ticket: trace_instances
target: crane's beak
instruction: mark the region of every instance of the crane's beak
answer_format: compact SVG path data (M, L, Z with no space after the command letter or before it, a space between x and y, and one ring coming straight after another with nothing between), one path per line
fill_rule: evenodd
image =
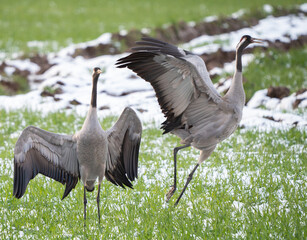
M99 68L97 71L98 74L101 74L102 72Z
M252 38L251 41L253 43L264 43L265 41L266 40L256 38Z

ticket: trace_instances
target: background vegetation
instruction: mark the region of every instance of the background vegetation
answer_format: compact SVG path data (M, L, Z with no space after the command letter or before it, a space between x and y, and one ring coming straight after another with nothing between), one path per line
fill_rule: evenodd
M270 4L288 7L306 2L303 0L281 0L277 2L273 0L243 1L239 0L224 1L222 0L195 0L191 1L187 0L172 0L168 1L160 0L151 1L133 0L120 0L108 1L104 0L76 1L71 0L67 1L55 0L51 1L45 0L38 1L32 0L18 0L14 1L6 0L1 0L0 7L0 14L1 18L0 25L0 48L10 53L22 50L23 51L29 52L28 41L40 41L46 50L55 50L72 42L76 43L91 40L96 38L105 32L116 32L122 29L145 28L152 28L160 26L164 24L178 22L179 20L192 21L201 21L205 16L218 15L228 15L243 8L248 10L259 9L265 4Z
M307 47L306 45L302 48L295 48L291 49L287 52L274 49L270 49L264 53L256 53L255 58L244 70L244 76L247 81L244 83L244 87L247 99L249 100L253 95L256 91L267 88L271 86L284 86L289 88L292 93L307 87L307 61L305 60L307 55Z
M197 171L194 178L178 206L174 208L174 203L184 185L187 176L195 164L199 152L190 148L179 153L178 168L178 191L168 205L165 201L165 196L173 180L172 147L179 145L178 138L170 135L162 135L160 130L147 124L143 134L139 166L139 178L134 184L134 190L119 188L104 180L102 186L101 206L102 223L98 226L96 202L97 187L93 193L88 193L88 212L87 227L83 229L83 188L80 182L65 200L60 200L65 186L40 175L30 182L25 195L20 200L12 197L13 175L13 148L19 134L29 124L52 131L70 134L81 127L84 117L62 112L49 114L43 117L41 113L26 111L12 111L8 113L1 110L0 117L1 126L0 131L0 165L1 171L0 192L0 234L5 239L302 239L306 239L307 160L305 152L306 132L295 129L285 130L273 130L269 133L243 129L236 131L234 135L220 144L214 153ZM101 122L106 130L113 124L116 118L108 117Z
M80 182L65 201L60 200L64 189L63 185L39 175L30 182L24 197L18 200L12 197L13 177L13 151L16 140L23 129L30 124L54 132L71 134L81 128L84 118L74 113L58 112L45 115L27 110L19 111L6 111L0 108L0 239L306 239L307 183L306 130L296 128L263 132L256 129L239 129L231 137L220 144L214 153L197 171L189 187L178 206L174 209L173 204L180 193L177 192L169 204L165 204L165 196L172 182L173 169L172 148L179 145L179 139L170 135L162 136L155 124L146 123L141 146L139 168L139 178L134 184L134 190L123 190L106 181L103 182L101 203L102 224L98 226L96 204L96 191L88 194L88 212L87 227L83 229L83 190ZM245 8L251 11L266 4L275 5L276 1L262 0L258 1L220 0L133 1L129 0L100 1L96 0L86 1L49 1L19 0L15 1L1 0L0 6L0 44L1 52L10 53L21 51L33 53L28 41L41 41L43 51L55 50L72 42L79 42L93 39L105 32L116 32L122 29L140 28L147 27L152 28L181 20L190 21L198 21L209 15L228 15L240 9ZM258 53L255 60L244 71L248 82L244 84L249 98L257 90L273 85L282 85L291 86L291 92L306 86L306 47L285 52L271 50L266 53ZM198 156L198 151L191 149L179 152L178 171L178 187L180 191ZM305 2L297 0L280 0L277 4L288 7ZM117 118L111 116L101 120L103 127L107 130Z

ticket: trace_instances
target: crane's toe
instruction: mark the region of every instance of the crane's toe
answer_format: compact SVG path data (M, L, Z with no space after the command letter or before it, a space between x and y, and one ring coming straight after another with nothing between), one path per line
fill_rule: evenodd
M168 202L175 192L176 191L176 187L173 185L172 185L169 191L166 195L166 202Z

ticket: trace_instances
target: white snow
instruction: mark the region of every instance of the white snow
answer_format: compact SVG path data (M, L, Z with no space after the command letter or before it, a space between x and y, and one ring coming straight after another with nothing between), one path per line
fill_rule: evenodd
M242 9L239 10L231 15L232 18L239 18L243 16L246 12L246 10Z
M152 29L146 28L142 28L141 31L141 33L146 34L150 34L151 30Z
M260 130L268 131L272 128L278 128L287 129L296 125L301 128L306 129L307 124L307 120L306 115L302 116L291 113L284 113L279 111L260 109L256 109L244 107L243 112L243 116L240 125L246 127L256 127ZM272 118L273 120L269 119Z
M305 4L300 5L300 10L305 11L303 12L307 12L307 3L303 3Z
M119 34L122 36L126 36L128 32L127 30L123 29L121 30L120 30Z
M252 98L248 103L247 106L251 108L256 108L261 106L261 105L266 107L267 109L274 110L282 110L291 111L293 108L294 101L298 99L302 101L301 102L298 107L303 109L305 105L306 107L307 97L307 91L301 94L296 96L296 92L287 97L285 97L281 99L275 98L271 98L267 96L267 89L263 89L265 90L260 90L256 92Z
M217 20L219 18L216 16L209 16L207 17L206 17L203 19L205 23L206 22L212 22Z
M5 74L9 76L13 74L15 72L16 68L8 66L4 68L4 70Z
M111 114L119 115L125 106L131 106L135 109L143 109L144 113L138 112L143 122L149 123L153 120L157 123L161 123L164 119L150 84L139 78L128 69L117 69L114 64L118 59L128 54L123 54L112 56L102 56L91 59L86 59L82 57L73 58L70 56L76 48L90 46L101 43L108 43L110 35L106 34L95 40L85 43L72 45L56 53L49 54L48 59L56 65L41 75L35 74L39 67L27 60L8 60L10 67L6 67L5 72L9 75L17 68L31 71L31 89L30 93L13 96L0 96L0 107L9 110L25 108L42 111L44 113L64 109L69 106L76 110L78 114L85 115L90 101L91 87L91 75L93 67L99 66L103 71L99 79L98 88L98 107L109 106L109 110L98 111L100 117ZM240 125L249 128L255 128L266 131L272 128L290 128L295 125L306 129L307 123L307 114L305 109L307 105L307 91L297 96L293 94L283 99L269 98L266 89L256 92L243 111L243 118ZM166 155L172 156L169 147L165 145L162 137L156 140L149 149L144 149L144 153L155 153L162 158L157 161L153 161L148 168L144 164L139 167L139 176L145 183L146 188L151 189L153 185L160 184L165 185L171 181L160 181L170 178L171 172ZM231 179L229 168L224 165L209 168L210 161L206 161L202 166L202 170L197 172L203 179L207 179L206 185L217 185L222 180L226 181ZM198 52L202 53L208 50L221 47L231 50L235 50L236 42L242 34L241 30L224 35L222 45L214 42L208 42L205 48ZM254 172L243 171L238 167L234 175L239 176L245 189L252 186L252 176L260 176L259 169ZM56 101L51 97L41 97L40 93L47 86L62 87L63 93L55 96L61 100ZM17 238L27 238L27 233L22 226L20 230L2 223L4 237L8 235L9 231L14 231ZM0 167L2 174L12 176L13 170L12 159L0 159ZM247 206L238 198L232 198L232 207L236 209L235 213L239 212L243 221ZM288 28L290 35L296 36L293 32L300 32L296 29L291 29L286 26L282 26L275 29L274 34L267 32L268 36L275 35L276 39L283 39L284 32L278 28ZM211 70L211 74L220 74L224 72L234 72L235 62L225 64L224 69L216 68ZM235 162L236 155L247 155L251 156L257 152L250 151L246 152L235 152L230 149L223 154ZM226 91L231 83L231 79L221 79L219 84L214 85L220 93ZM291 141L285 140L286 146L299 153L304 151L304 144L293 145ZM265 212L270 208L265 202L252 207L253 211ZM291 108L296 98L304 100L298 105L304 112L299 114ZM180 155L184 159L189 155L196 159L199 155L198 151L192 150L188 152L183 151ZM193 169L192 164L189 169L179 169L178 178L183 179ZM234 238L246 238L246 230L244 226L233 235ZM282 203L281 208L288 205L281 188L278 192L278 197ZM254 57L250 53L243 56L243 66L247 65ZM71 237L70 232L60 224L57 225L63 236ZM290 181L291 187L300 188L299 182L307 182L302 176L302 180ZM111 204L116 211L128 211L128 207L120 208L116 202ZM256 187L257 193L261 197L270 190ZM204 228L211 227L213 219L207 218L203 222ZM69 102L75 99L82 104L77 106L72 106ZM273 174L272 178L277 181L281 180L281 175ZM139 206L143 206L146 198L141 196ZM191 202L187 209L187 214L191 218ZM241 144L245 141L238 135L237 142ZM160 207L165 208L170 206L163 201ZM17 138L20 133L16 132L9 137ZM119 228L114 226L113 231L120 234ZM34 217L37 211L31 210L29 214ZM43 83L35 84L33 80L43 80ZM29 201L29 194L25 194L24 201ZM24 213L25 209L21 207L16 212ZM253 143L254 148L258 147L263 143ZM143 195L150 194L150 190L142 191ZM155 177L150 178L150 172L156 172ZM289 161L304 161L298 157L295 159ZM52 202L56 203L60 200L53 197ZM229 187L229 194L234 195L233 190ZM291 24L291 17L284 23ZM1 152L8 146L0 146ZM72 198L76 198L76 192L72 192ZM40 231L39 226L31 230ZM263 37L267 33L263 32L259 35ZM4 219L8 210L4 209ZM210 195L206 195L207 200L210 201ZM108 216L102 215L102 221ZM134 194L141 194L136 189ZM252 157L245 161L253 161ZM140 223L140 219L136 219L136 223ZM307 216L302 210L302 216ZM269 28L265 31L274 31ZM203 39L210 38L204 35ZM60 80L64 85L58 84ZM94 229L94 224L89 230ZM159 163L159 167L153 165ZM264 105L265 109L259 108ZM227 42L228 37L231 41ZM305 7L307 11L307 3Z
M219 75L223 73L233 73L235 69L235 59L233 62L229 63L225 63L223 67L224 68L220 68L216 67L210 70L209 73L213 75L215 74ZM254 55L252 54L244 54L242 57L242 66L245 67L254 59Z
M272 13L273 11L273 7L271 5L267 4L266 3L263 7L264 11L268 13Z
M307 124L307 116L306 111L302 116L296 114L293 110L293 104L296 99L305 99L299 104L298 108L302 108L306 107L307 103L307 91L295 97L295 92L289 96L282 99L273 98L267 97L267 89L257 91L247 105L243 110L243 117L240 125L247 127L257 126L260 129L267 130L273 127L287 128L296 125L296 126L306 128ZM260 109L259 106L264 106L266 109Z
M192 40L188 43L182 45L183 48L193 49L191 51L196 54L211 53L217 51L221 46L217 42L223 42L222 49L226 51L235 50L235 47L243 35L250 35L254 37L263 39L269 41L273 41L278 40L282 42L288 42L292 39L297 39L301 35L303 35L307 33L306 27L307 23L307 18L303 15L290 15L286 16L278 17L269 16L266 18L260 20L258 24L249 28L243 28L239 30L228 33L217 35L212 36L204 35L199 37Z
M38 65L32 62L28 59L22 60L19 59L15 60L6 60L5 62L7 65L12 66L19 69L20 70L25 71L23 70L28 70L29 72L34 73L38 71L40 69Z
M92 69L97 66L103 70L98 85L98 107L110 107L99 112L100 117L111 114L119 115L127 105L139 110L138 114L144 122L162 122L164 118L161 112L151 85L138 77L131 71L127 69L119 69L115 67L116 60L128 54L110 55L105 55L90 59L86 59L80 56L75 58L71 57L76 48L84 48L101 44L107 44L111 42L111 33L106 33L92 41L71 45L61 50L57 53L49 53L48 60L55 65L41 75L34 74L39 70L39 66L27 59L23 60L5 60L10 67L6 67L7 74L11 74L14 68L31 71L30 80L32 90L28 93L15 96L0 96L0 107L8 110L24 108L39 110L45 113L70 107L80 114L85 115L90 102ZM261 20L258 25L232 32L214 36L203 35L183 45L183 48L191 49L195 53L213 52L220 48L226 51L233 51L241 36L246 34L272 41L278 40L286 42L301 35L307 34L307 18L303 16L289 15L291 16L275 17L270 16ZM241 125L248 127L259 126L280 127L291 126L297 121L299 126L307 126L306 114L299 116L291 110L294 100L299 97L306 98L306 93L302 96L290 96L281 100L277 99L271 99L266 96L266 90L261 90L256 93L244 110ZM60 100L55 101L53 97L41 97L40 94L45 87L61 87L64 93L54 96ZM234 72L235 62L225 64L223 69L214 68L210 73ZM247 65L253 58L253 54L245 54L243 58L243 66ZM230 79L217 89L221 92L225 91L231 83ZM68 102L76 99L82 105L73 106ZM306 108L307 103L305 99L298 107ZM43 80L42 83L34 83L35 80ZM264 105L267 109L257 109ZM35 46L35 41L28 44ZM290 113L282 113L285 109ZM63 82L63 86L57 82ZM122 34L126 34L123 29Z

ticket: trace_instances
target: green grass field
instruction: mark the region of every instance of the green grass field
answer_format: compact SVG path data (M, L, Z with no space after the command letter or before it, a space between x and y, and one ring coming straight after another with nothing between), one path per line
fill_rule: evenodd
M84 1L62 1L58 0L50 1L18 0L14 1L2 0L0 4L0 14L1 18L0 25L0 50L9 53L20 51L30 52L34 50L26 45L30 41L42 41L43 47L39 49L51 50L55 50L72 42L76 43L91 40L96 38L105 32L116 32L122 29L131 29L135 28L139 29L144 27L153 28L168 23L178 22L179 20L192 21L201 21L205 16L218 15L225 15L230 14L243 8L252 10L259 9L265 4L269 4L276 5L276 1L270 0L249 1L231 0L233 1L213 0L195 0L191 1L185 0L179 0L165 1L161 0L151 1L139 1L141 0L129 1L125 0L103 1L96 0ZM304 3L304 0L279 0L278 5L286 7Z
M14 146L19 135L26 126L33 125L57 133L72 134L81 128L86 112L83 116L63 111L46 114L25 110L19 111L15 110L7 111L0 108L0 239L307 239L307 183L306 128L301 130L294 128L281 130L273 129L267 132L256 129L239 129L228 139L221 143L207 161L200 166L185 194L175 209L173 205L197 159L199 153L194 149L187 149L179 152L178 169L178 190L169 204L165 203L165 195L172 184L173 170L172 148L179 145L179 139L171 135L163 135L155 123L144 123L139 164L139 178L134 183L134 190L118 188L104 179L101 191L101 225L98 225L96 202L97 189L92 193L87 194L88 199L87 226L83 229L83 188L80 182L65 200L61 201L65 186L52 180L40 175L30 182L25 195L20 199L16 199L12 196L13 186L13 157ZM259 9L266 3L275 5L277 1L224 1L220 0L170 1L97 1L46 1L20 0L14 1L2 0L0 4L0 45L1 51L10 54L21 51L32 53L36 50L27 46L28 41L38 40L43 42L43 52L58 49L72 42L80 42L94 39L104 32L116 32L121 29L127 29L147 27L152 28L181 20L198 21L209 15L227 15L245 7L250 10ZM248 100L256 90L278 85L288 86L292 92L307 86L306 79L306 46L301 49L292 49L288 52L273 50L255 54L256 58L249 66L243 69L247 81L244 85ZM116 121L116 117L111 116L100 120L104 129L108 129ZM280 0L277 5L288 7L305 2L301 0ZM306 110L301 110L300 114L306 114Z
M271 86L285 86L289 88L292 93L307 87L307 63L306 59L307 49L306 45L302 48L294 48L287 52L279 51L275 49L271 49L264 53L256 53L255 58L244 70L244 76L247 80L244 84L245 91L247 100L249 100L257 90L265 89Z
M213 154L199 169L178 206L174 209L173 205L180 192L176 192L169 204L165 204L165 195L172 183L173 169L172 148L179 144L178 139L170 135L161 136L161 131L148 124L144 130L140 153L139 170L140 176L134 184L134 190L119 188L104 180L102 186L101 204L102 224L98 226L96 203L95 199L97 191L88 194L88 212L87 227L83 230L83 189L80 183L64 201L60 200L64 190L61 184L40 175L30 182L25 195L19 200L12 197L13 177L13 148L18 136L24 127L30 124L52 131L69 134L81 127L84 118L75 114L51 113L45 116L37 112L25 111L12 111L8 113L2 110L0 114L0 160L1 176L0 227L1 239L306 239L307 159L304 152L306 143L306 131L300 131L294 128L286 131L276 130L267 133L254 130L237 130L233 136L219 145ZM191 148L179 153L178 170L179 190L181 190L188 174L196 162L199 153ZM117 118L109 117L102 121L103 128L109 128Z

